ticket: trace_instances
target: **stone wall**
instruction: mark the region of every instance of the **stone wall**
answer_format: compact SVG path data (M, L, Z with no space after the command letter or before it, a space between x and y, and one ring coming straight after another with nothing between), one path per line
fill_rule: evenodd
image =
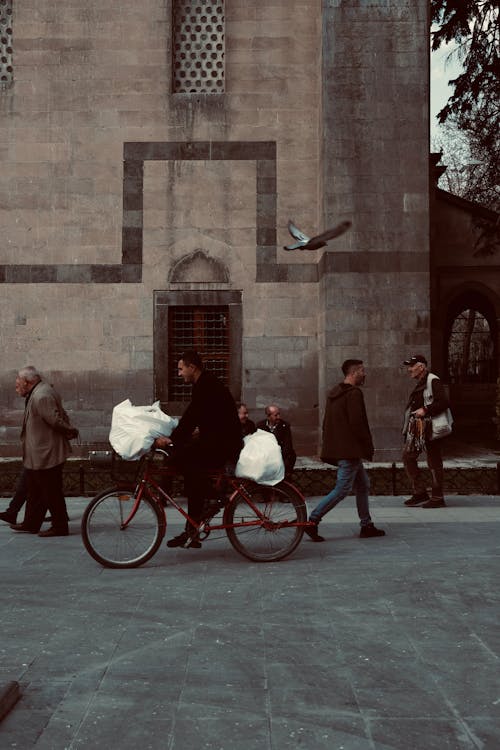
M135 403L151 403L159 394L158 331L155 338L155 293L183 292L238 292L241 296L240 382L235 388L257 420L268 402L278 402L292 424L298 453L316 454L324 387L338 379L338 363L353 352L361 351L376 377L366 391L377 438L387 447L396 415L393 376L402 352L427 343L428 303L426 296L427 214L427 3L269 0L233 0L225 6L225 94L171 94L171 4L158 0L137 2L28 0L14 5L14 85L0 92L0 152L3 167L0 179L0 341L5 369L0 381L0 454L16 453L23 405L12 393L15 370L34 363L60 391L83 440L82 452L106 441L112 406L128 396ZM288 217L311 233L343 217L353 221L353 230L338 242L334 254L286 252ZM364 261L353 268L354 256Z
M346 215L353 220L352 229L335 243L334 252L327 252L320 267L320 371L325 376L320 384L326 388L341 379L339 364L348 357L364 358L367 368L366 397L378 460L396 459L401 445L400 429L404 404L408 390L408 376L398 367L407 354L430 351L429 285L429 201L426 165L428 158L428 70L429 46L426 3L414 1L369 3L358 0L347 2L333 0L326 4L325 15L323 97L324 123L324 213L327 226Z

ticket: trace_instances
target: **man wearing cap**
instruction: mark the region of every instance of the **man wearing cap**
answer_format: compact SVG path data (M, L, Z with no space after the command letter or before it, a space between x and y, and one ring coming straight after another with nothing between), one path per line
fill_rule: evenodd
M403 430L403 435L405 442L402 458L406 473L412 483L413 495L403 503L408 506L416 506L420 505L424 508L440 508L446 505L443 495L443 464L440 440L432 440L432 427L431 418L449 409L449 402L443 385L440 379L428 370L426 357L421 354L416 354L404 360L403 364L411 378L418 382L410 395L406 406ZM432 478L432 495L429 499L425 481L418 466L418 457L423 450L426 450L427 462Z

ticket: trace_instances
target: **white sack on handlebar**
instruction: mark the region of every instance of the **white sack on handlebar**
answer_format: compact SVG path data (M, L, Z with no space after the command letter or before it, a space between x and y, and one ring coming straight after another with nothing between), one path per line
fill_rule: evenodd
M150 406L133 406L128 398L113 408L111 428L109 435L109 441L116 453L126 460L136 460L149 451L157 437L169 436L178 424L178 419L169 416L160 410L159 401Z
M249 478L260 484L274 486L284 479L285 471L281 449L274 435L263 430L260 429L244 438L244 446L240 454L235 473L236 477Z

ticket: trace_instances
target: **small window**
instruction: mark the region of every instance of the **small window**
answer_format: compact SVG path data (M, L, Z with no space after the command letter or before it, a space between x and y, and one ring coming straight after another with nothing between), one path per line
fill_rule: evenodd
M0 0L0 88L7 88L13 81L13 68L12 57L13 53L12 44L12 0Z
M212 94L224 92L225 19L223 0L216 2L209 0L174 0L172 19L173 32L172 69L173 93L199 93Z
M462 383L477 382L486 383L495 381L496 374L493 339L488 321L479 311L469 308L459 313L453 321L448 344L448 370L451 383Z
M228 306L182 306L178 307L170 307L168 313L168 395L169 401L191 401L192 385L186 385L178 375L177 365L183 350L194 349L199 353L203 360L205 369L213 373L228 387L230 380L230 372L229 368L230 356L229 345L230 339L229 310Z

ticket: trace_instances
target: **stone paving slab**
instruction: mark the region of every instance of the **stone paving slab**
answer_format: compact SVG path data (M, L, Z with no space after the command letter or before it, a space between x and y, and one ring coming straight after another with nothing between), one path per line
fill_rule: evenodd
M373 518L388 536L360 541L353 499L348 497L320 526L328 541L316 545L306 538L291 557L277 564L254 564L235 553L225 537L207 540L200 550L169 550L163 545L153 559L142 568L124 571L103 569L87 556L78 533L78 521L88 500L74 497L69 502L72 535L65 538L46 539L14 532L0 522L0 567L3 583L0 682L19 681L23 696L0 725L1 747L53 750L89 748L212 750L498 750L500 731L499 543L500 504L498 496L455 497L446 509L405 508L400 497L375 497L371 505ZM174 512L167 534L176 534L180 526Z

